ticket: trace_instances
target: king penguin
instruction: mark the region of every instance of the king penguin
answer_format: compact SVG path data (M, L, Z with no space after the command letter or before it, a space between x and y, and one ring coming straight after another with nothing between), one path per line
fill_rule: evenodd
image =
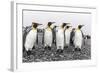
M53 33L52 29L54 29L50 26L54 23L56 22L48 22L47 27L44 31L44 45L46 50L48 48L50 51L53 41Z
M74 37L74 42L73 42L75 47L75 51L81 51L82 46L84 37L83 33L81 29L84 25L78 25L78 28L76 28L74 34L75 32Z
M64 33L65 27L67 24L68 23L64 23L60 26L56 27L56 41L57 53L63 53L64 43L64 39L65 41L64 37Z
M74 46L74 38L75 32L75 28L72 28L72 29L70 37L70 45L73 46Z
M73 26L66 26L65 33L65 47L68 48L70 44L70 40L72 28L71 27Z
M41 24L33 22L32 23L32 28L26 36L25 42L24 47L25 45L25 49L27 53L27 55L31 55L31 51L35 45L37 38L37 28L40 24L41 26Z

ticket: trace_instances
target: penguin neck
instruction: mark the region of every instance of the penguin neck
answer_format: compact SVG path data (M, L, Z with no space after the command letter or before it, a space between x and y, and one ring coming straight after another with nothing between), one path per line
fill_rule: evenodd
M37 29L33 27L32 28L33 31Z
M64 30L70 31L73 29L71 28L67 28Z
M47 30L51 31L52 28L48 26L47 29Z
M62 26L59 28L64 29L64 27Z
M75 30L80 31L80 29L78 28Z

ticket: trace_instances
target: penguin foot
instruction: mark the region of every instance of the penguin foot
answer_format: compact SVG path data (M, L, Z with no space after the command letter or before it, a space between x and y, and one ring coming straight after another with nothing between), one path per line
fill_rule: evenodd
M74 51L77 51L77 48L75 48Z
M35 45L32 49L33 51L35 49Z
M51 50L51 48L52 47L48 46L48 50Z
M79 48L75 48L75 51L81 51L81 49Z
M81 51L80 47L78 50L79 51Z
M51 47L49 46L47 46L43 49L47 50L51 50Z
M44 48L46 51L47 47L47 46L45 46Z
M27 53L28 56L32 55L32 51L28 50Z
M55 52L58 54L62 54L63 52L63 50L61 49L59 49Z
M35 51L31 51L31 55L35 56L36 54L36 52Z
M65 46L64 49L67 49L68 47L69 46Z

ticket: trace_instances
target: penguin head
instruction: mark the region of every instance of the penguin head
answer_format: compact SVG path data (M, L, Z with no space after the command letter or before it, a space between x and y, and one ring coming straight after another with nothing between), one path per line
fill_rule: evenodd
M68 29L73 26L66 26L66 29Z
M75 28L72 28L72 31L75 31Z
M48 22L48 27L49 27L54 23L56 22Z
M63 29L66 25L71 24L69 23L63 23L62 26Z
M43 25L38 23L32 22L32 23L32 27L36 28L40 25Z
M78 29L80 29L85 25L78 25Z
M54 28L55 28L59 27L55 25Z

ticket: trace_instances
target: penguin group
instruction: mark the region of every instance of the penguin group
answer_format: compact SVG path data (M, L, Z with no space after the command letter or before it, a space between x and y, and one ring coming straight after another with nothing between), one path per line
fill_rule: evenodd
M54 44L56 48L56 52L60 54L61 53L63 53L64 48L68 48L68 47L73 45L74 47L74 51L81 51L83 43L84 37L84 33L83 35L82 27L85 25L79 25L75 28L74 29L70 23L63 23L59 26L55 25L53 27L51 26L57 22L49 22L48 21L47 26L48 27L44 28L44 32L43 39L42 39L44 43L43 42L44 50L48 49L51 50L53 44ZM32 49L35 49L35 45L37 41L37 32L38 34L37 29L39 28L36 28L40 25L42 25L42 24L34 22L32 22L32 29L27 33L24 44L25 49L27 53L27 55L31 55L32 53L31 54Z

